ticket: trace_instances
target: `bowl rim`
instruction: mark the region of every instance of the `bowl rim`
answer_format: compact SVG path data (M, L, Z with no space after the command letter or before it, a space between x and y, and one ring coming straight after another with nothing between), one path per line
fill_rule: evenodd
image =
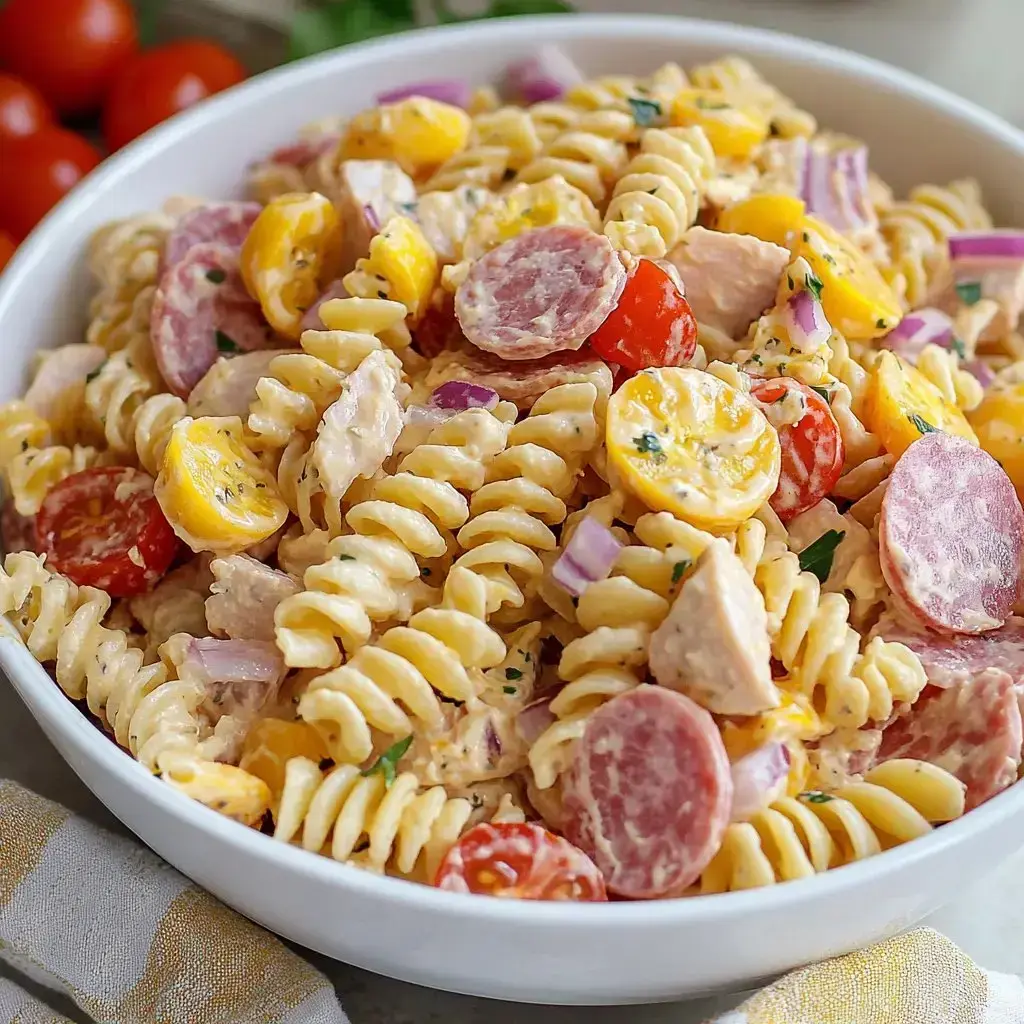
M187 827L196 827L240 855L390 904L430 913L474 918L495 924L524 923L575 926L607 921L620 925L690 925L806 908L867 884L871 878L906 870L1024 810L1024 786L1015 784L989 802L928 835L878 855L792 883L701 897L601 904L559 903L479 898L355 869L240 825L194 801L151 774L95 727L92 721L71 702L7 626L0 637L0 665L37 720L51 728L83 758L116 777L139 798ZM525 17L419 29L335 50L265 72L160 125L109 158L46 216L21 246L0 280L0 321L13 314L14 297L29 286L28 277L42 266L48 249L102 190L147 164L202 123L230 118L258 97L294 88L299 83L368 59L394 60L415 53L423 40L441 35L469 46L500 32L505 40L532 42L553 30L564 40L624 38L637 41L661 36L718 47L724 54L740 49L808 68L839 72L889 88L983 132L1024 157L1024 134L996 115L943 88L884 62L823 43L773 31L710 20L656 15L575 14Z

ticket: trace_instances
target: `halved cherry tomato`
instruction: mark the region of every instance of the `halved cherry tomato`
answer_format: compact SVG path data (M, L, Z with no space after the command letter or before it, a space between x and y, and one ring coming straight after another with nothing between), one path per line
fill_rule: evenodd
M47 555L49 565L78 584L101 588L114 597L128 597L144 592L165 574L180 546L153 493L154 480L141 471L123 467L93 468L71 475L49 491L35 520L40 550Z
M26 81L11 74L0 73L0 136L11 136L18 137L32 134L54 123L55 119L54 113L38 90Z
M143 52L128 62L114 81L104 108L102 123L104 137L111 150L118 149L164 120L208 97L243 81L247 74L243 65L229 52L215 43L203 40L182 40Z
M600 902L608 900L603 877L591 859L567 840L533 823L482 823L469 830L449 851L440 865L435 884L444 890L521 899Z
M51 127L27 136L12 138L0 138L0 228L6 231L17 241L22 240L42 217L82 178L100 162L99 154L83 137L61 128Z
M778 432L781 450L781 472L778 486L768 503L784 522L815 506L831 492L842 472L845 456L843 440L826 398L810 387L792 378L775 378L755 383L750 393Z
M589 340L591 347L603 358L634 371L650 367L684 366L693 355L696 347L697 325L691 309L666 270L650 259L641 258L627 282L617 307Z
M16 244L13 238L6 232L0 230L0 270L1 272L13 256L16 250Z
M138 48L138 29L133 7L129 0L9 0L0 6L0 64L35 85L49 102L63 114L83 114L96 110L101 104L118 70Z

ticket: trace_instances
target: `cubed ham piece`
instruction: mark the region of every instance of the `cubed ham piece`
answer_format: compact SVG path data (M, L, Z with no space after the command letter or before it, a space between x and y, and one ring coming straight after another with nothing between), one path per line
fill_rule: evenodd
M356 260L367 255L371 239L387 221L396 215L408 215L415 207L417 196L415 184L395 162L382 160L346 160L341 163L338 172L338 194L330 197L334 202L341 216L343 245L341 260L341 275L354 268Z
M214 633L236 639L274 641L274 614L279 603L286 598L299 592L301 586L290 576L245 555L239 554L213 560L210 567L215 579L205 603L206 620L210 630Z
M686 299L699 323L723 332L735 340L743 338L752 323L773 305L781 276L791 257L787 249L752 236L719 232L694 226L669 254L668 260L677 270L684 284Z
M659 684L681 692L713 713L731 715L752 715L777 707L780 698L771 676L767 618L763 598L741 562L724 541L715 541L702 553L690 577L685 580L667 616L651 637L649 659L651 671Z
M251 402L255 400L255 388L259 379L267 375L270 361L289 350L261 350L218 359L194 387L188 396L188 412L192 417L213 416L217 417L236 416L247 418Z

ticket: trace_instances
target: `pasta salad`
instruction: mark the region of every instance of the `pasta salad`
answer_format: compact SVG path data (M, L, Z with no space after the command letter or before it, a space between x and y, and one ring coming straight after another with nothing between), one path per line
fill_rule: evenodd
M350 119L316 123L248 171L244 201L179 199L101 229L88 255L96 285L84 342L42 353L25 396L0 408L0 465L5 483L0 609L59 686L145 767L188 796L254 829L350 866L459 891L540 900L652 899L717 893L789 881L839 867L929 833L1016 782L1022 758L1024 479L1024 232L994 229L974 181L920 186L896 201L858 140L828 131L736 56L688 70L671 63L646 76L583 77L564 53L545 48L507 70L501 92L446 78L396 89Z

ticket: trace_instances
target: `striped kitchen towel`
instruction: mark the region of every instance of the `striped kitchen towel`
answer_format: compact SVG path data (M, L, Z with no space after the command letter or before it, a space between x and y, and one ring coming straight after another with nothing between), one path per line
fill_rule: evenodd
M0 956L16 971L70 997L92 1019L103 1024L344 1024L348 1021L328 980L273 936L221 904L135 842L107 832L10 781L0 780ZM15 984L0 978L0 1023L38 1024L67 1021Z

